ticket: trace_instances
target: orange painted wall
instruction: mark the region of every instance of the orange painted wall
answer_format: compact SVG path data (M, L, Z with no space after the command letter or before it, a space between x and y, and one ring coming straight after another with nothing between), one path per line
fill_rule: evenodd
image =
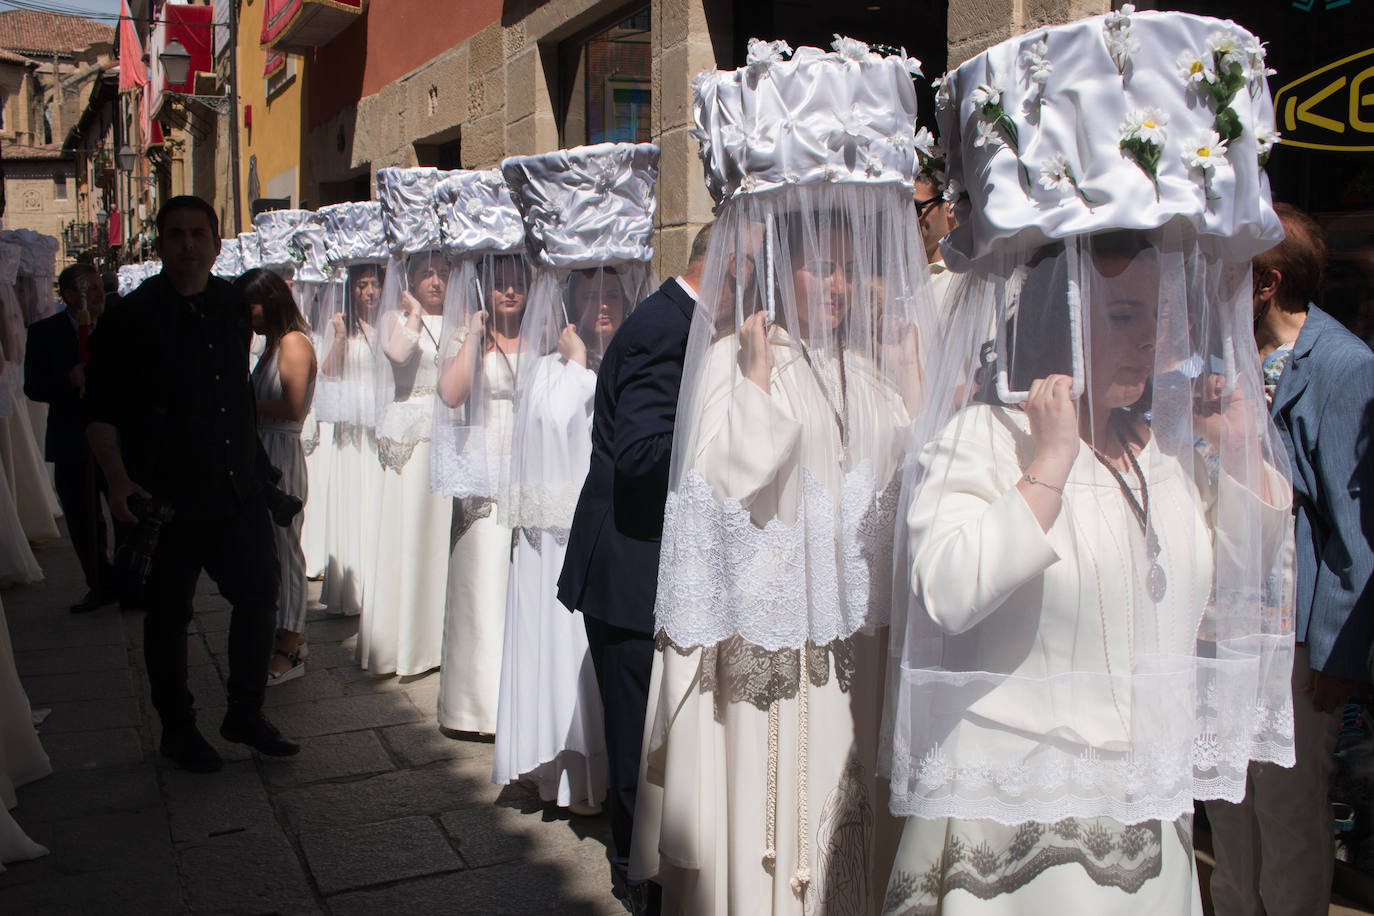
M312 127L327 120L345 106L373 94L501 18L503 6L502 0L372 0L363 16L327 46L314 52L314 74L308 106L308 122Z

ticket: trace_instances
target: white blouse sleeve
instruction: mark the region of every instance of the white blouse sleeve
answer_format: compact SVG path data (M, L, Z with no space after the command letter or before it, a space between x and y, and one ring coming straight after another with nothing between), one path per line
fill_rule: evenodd
M1015 484L1020 474L1011 437L981 408L976 415L955 418L942 436L926 446L920 459L928 477L908 512L913 587L931 619L948 634L963 633L997 610L1015 590L1060 559ZM956 423L965 426L955 434Z

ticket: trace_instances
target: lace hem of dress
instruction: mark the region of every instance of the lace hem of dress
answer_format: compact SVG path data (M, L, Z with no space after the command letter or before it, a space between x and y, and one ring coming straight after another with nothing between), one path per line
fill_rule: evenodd
M1107 817L1126 824L1155 820L1172 821L1192 811L1194 799L1238 802L1243 798L1251 761L1290 767L1294 764L1291 702L1281 709L1259 704L1249 710L1237 708L1200 716L1192 741L1154 742L1125 753L1111 754L1038 744L1035 759L1016 762L971 757L955 762L937 746L916 757L894 742L891 763L891 812L898 816L992 820L1009 826L1029 821L1049 823L1068 817Z
M573 483L511 484L508 493L503 493L504 501L501 506L501 523L507 527L567 531L570 527L581 491L582 481Z
M399 440L378 437L378 460L383 470L393 470L400 473L411 458L417 446L422 442L427 442L428 438L420 438Z
M1128 826L1105 819L1067 819L1050 824L1027 822L999 830L984 824L974 825L973 837L950 824L941 856L918 873L911 869L927 863L898 863L889 884L882 912L899 916L924 916L938 913L944 896L959 888L984 901L1015 892L1049 869L1060 866L1080 866L1094 884L1133 894L1162 873L1164 829L1158 820ZM1170 842L1188 833L1187 829L1170 829Z
M823 646L808 644L802 649L769 650L733 636L716 645L701 647L699 693L713 695L716 719L722 722L725 707L730 703L746 702L765 712L777 701L795 699L799 687L803 651L805 655L805 671L811 686L822 687L829 682L832 672L841 691L848 694L856 673L856 659L852 642L848 639L835 641ZM681 655L689 654L696 649L678 645L671 640L666 632L660 630L656 636L656 647L660 652L671 650Z
M679 646L713 645L737 635L767 651L829 643L888 623L891 603L892 539L900 482L896 477L878 491L872 462L865 460L847 474L838 493L831 492L806 469L802 471L802 494L795 523L789 526L775 519L760 528L736 498L717 499L706 479L694 469L685 473L680 488L667 497L656 608L656 624Z
M493 502L488 498L455 498L451 516L450 539L450 552L476 522L491 515L494 508Z
M492 472L496 464L495 456L489 456L483 452L459 452L455 445L442 443L436 437L431 454L430 468L431 478L431 488L434 492L460 499L477 498L489 500L495 496L496 490Z

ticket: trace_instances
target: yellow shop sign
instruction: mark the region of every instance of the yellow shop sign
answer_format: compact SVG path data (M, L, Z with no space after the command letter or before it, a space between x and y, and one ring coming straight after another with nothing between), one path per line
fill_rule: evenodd
M1374 47L1336 61L1309 73L1282 87L1275 96L1276 123L1284 145L1311 149L1345 151L1374 151Z

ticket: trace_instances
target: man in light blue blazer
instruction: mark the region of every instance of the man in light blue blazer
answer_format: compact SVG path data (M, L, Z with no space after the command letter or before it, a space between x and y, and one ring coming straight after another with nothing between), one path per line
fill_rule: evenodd
M1332 817L1326 797L1335 740L1334 712L1362 682L1370 681L1369 656L1374 636L1374 596L1372 592L1374 504L1364 493L1373 486L1374 354L1362 341L1313 304L1327 250L1321 229L1309 216L1286 204L1277 204L1286 240L1252 262L1256 341L1264 364L1266 396L1292 468L1296 530L1294 563L1297 648L1293 676L1296 766L1291 769L1252 763L1246 799L1241 804L1207 803L1217 862L1210 885L1217 916L1328 913L1333 866Z

